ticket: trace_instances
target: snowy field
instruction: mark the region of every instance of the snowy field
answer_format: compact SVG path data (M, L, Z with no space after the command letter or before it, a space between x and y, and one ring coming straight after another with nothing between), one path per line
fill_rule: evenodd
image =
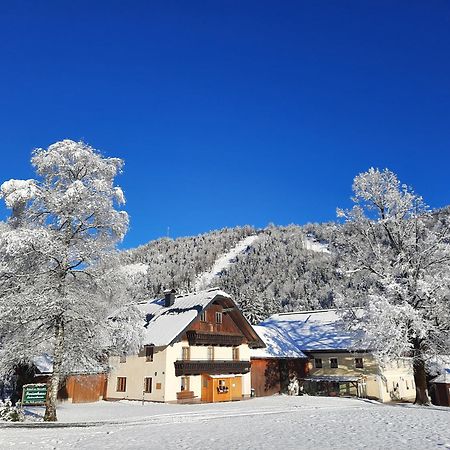
M189 405L143 404L132 402L102 402L95 404L78 405L64 404L59 409L60 422L64 422L69 426L54 428L12 428L8 426L0 429L0 448L47 449L87 448L92 449L276 449L434 449L450 449L450 409L431 407L415 407L411 405L385 405L354 399L274 396L233 403ZM35 409L34 413L41 414L40 409Z

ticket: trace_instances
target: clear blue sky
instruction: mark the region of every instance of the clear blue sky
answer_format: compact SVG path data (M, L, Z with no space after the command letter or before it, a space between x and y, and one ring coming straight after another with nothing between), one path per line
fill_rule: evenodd
M190 235L226 226L300 223L334 220L336 206L349 206L353 176L373 166L393 169L434 207L449 205L450 129L450 4L447 0L263 1L85 1L23 1L0 2L0 179L33 177L28 158L33 147L45 147L62 138L82 139L109 155L125 158L125 173L117 180L124 189L132 225L123 246L131 247L166 234L169 226L171 236ZM1 219L7 212L0 208Z

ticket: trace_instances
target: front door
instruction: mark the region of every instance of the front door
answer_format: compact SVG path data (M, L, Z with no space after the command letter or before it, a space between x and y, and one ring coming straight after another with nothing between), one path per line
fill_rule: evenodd
M202 385L201 398L202 402L212 402L212 398L213 380L208 375L204 374L202 376Z

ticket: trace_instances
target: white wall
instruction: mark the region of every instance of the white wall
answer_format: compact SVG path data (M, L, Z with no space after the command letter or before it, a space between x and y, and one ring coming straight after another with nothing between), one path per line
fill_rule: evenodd
M121 363L119 357L110 357L110 364L112 368L108 376L107 393L107 398L114 399L123 399L157 401L165 401L164 391L166 363L166 353L163 349L154 348L153 362L147 362L145 356L132 355L127 357L125 362ZM117 392L117 377L126 377L126 392ZM144 377L152 377L152 393L143 393L144 387ZM157 389L157 383L161 383L161 389Z
M155 349L153 362L146 362L145 356L128 356L125 363L120 363L120 357L110 357L110 363L113 368L108 377L107 398L116 399L127 399L170 402L178 400L176 395L181 389L181 377L176 377L174 362L182 358L182 347L188 346L188 341L181 341L164 348ZM208 346L190 346L190 360L208 360ZM232 360L233 354L232 347L222 347L214 346L214 360ZM198 399L201 399L202 375L190 375L190 389ZM247 344L243 344L238 347L240 360L250 361L250 350ZM249 397L251 388L250 373L244 375L242 380L243 394ZM127 387L126 392L116 392L117 377L127 377ZM152 377L152 394L143 394L144 382L144 377ZM157 383L161 383L161 389L156 389Z

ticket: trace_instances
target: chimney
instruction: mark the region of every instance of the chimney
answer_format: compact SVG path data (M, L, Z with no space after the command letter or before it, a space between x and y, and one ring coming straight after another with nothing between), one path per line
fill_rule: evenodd
M163 306L168 307L173 305L175 301L175 297L176 293L175 289L168 289L164 291L164 298L165 302Z

